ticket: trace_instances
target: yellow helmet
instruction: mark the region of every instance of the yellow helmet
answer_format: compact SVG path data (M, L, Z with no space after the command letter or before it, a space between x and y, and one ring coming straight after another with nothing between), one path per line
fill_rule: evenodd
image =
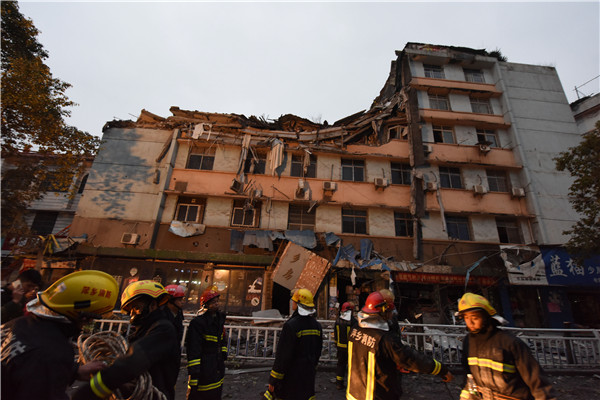
M128 285L123 292L121 298L121 307L123 311L129 312L129 306L133 300L145 295L157 300L159 307L168 301L169 297L168 293L160 283L150 280L143 280L134 282Z
M299 303L307 307L314 307L313 294L307 289L302 288L294 291L292 298L293 302Z
M459 314L476 309L482 309L486 311L491 317L497 314L496 310L492 307L488 300L484 297L473 293L465 293L459 301L458 306L458 310Z
M72 319L79 319L82 313L98 314L100 315L112 311L115 305L117 299L119 287L115 279L107 273L95 270L84 270L72 273L61 278L44 291L38 293L38 299L44 306L57 313Z

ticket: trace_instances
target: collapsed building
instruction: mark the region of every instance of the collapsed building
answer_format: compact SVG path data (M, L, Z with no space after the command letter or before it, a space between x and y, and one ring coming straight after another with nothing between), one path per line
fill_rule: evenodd
M370 107L333 123L318 123L290 114L272 120L250 116L183 110L171 106L171 116L162 117L143 109L136 121L110 121L103 128L103 145L95 159L70 232L88 239L77 247L78 267L104 270L115 276L123 288L134 279L149 279L186 286L186 310L197 310L200 293L209 285L218 287L226 312L237 314L275 308L287 315L290 289L303 286L315 291L320 318L335 317L336 305L348 300L360 304L370 291L391 286L396 294L400 318L431 323L452 323L457 300L468 288L488 295L515 325L554 326L574 317L569 301L576 298L600 304L593 288L600 286L600 271L584 268L584 276L569 272L568 261L559 245L568 240L561 233L578 219L566 196L571 177L555 170L552 157L578 142L576 125L554 68L509 63L483 50L409 43L391 64L390 76ZM563 274L548 275L551 256ZM594 323L595 315L576 315L581 323Z

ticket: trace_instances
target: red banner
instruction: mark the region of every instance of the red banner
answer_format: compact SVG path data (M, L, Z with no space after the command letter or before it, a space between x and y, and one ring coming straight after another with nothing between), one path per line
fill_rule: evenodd
M419 283L426 284L440 284L461 285L465 285L465 276L460 275L440 274L419 273L401 272L393 272L393 280L396 282ZM492 286L496 283L496 279L492 277L480 276L470 276L469 279L468 285Z

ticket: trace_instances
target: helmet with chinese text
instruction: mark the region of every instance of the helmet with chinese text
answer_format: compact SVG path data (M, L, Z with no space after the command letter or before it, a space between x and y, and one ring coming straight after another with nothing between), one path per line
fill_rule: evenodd
M497 314L496 310L492 307L488 300L484 297L473 293L465 293L459 301L458 304L458 310L459 316L468 311L478 310L476 309L484 310L489 316L493 316Z
M121 307L123 311L129 312L133 301L141 297L148 297L156 300L159 306L165 304L169 298L168 294L164 287L160 283L150 280L143 280L134 282L128 285L123 292L121 298Z
M293 301L307 307L314 307L314 302L313 295L310 290L303 288L301 288L294 291L292 298Z

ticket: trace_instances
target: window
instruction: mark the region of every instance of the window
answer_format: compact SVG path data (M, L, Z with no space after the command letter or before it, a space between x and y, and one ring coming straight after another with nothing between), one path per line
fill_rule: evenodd
M429 94L429 99L430 107L431 109L444 110L450 110L450 106L448 97L443 95L439 95Z
M486 171L489 190L495 192L508 192L507 176L505 171L497 170L488 170Z
M314 210L308 211L309 207L308 205L299 205L289 204L288 221L288 230L315 230L315 214Z
M453 128L450 126L444 126L432 125L433 130L434 138L435 143L455 143L454 139Z
M366 224L367 211L363 210L355 210L343 208L342 211L342 233L367 234L367 222Z
M425 77L431 78L444 79L445 79L444 71L443 70L442 66L424 64L423 67L424 67Z
M485 83L484 76L482 71L477 69L464 69L465 79L468 82L481 83Z
M249 269L215 269L213 276L213 283L218 289L220 296L219 298L224 312L236 315L252 315L252 312L260 310L262 297L264 273L262 269L253 270Z
M266 154L256 154L256 159L252 154L252 152L247 155L244 167L244 172L248 174L265 174L266 166Z
M360 182L364 181L364 160L346 159L342 159L342 180L347 181L353 181Z
M232 215L231 226L248 227L254 227L258 226L259 217L260 213L260 203L255 203L254 205L250 204L247 200L242 199L238 200L234 200Z
M453 216L445 215L446 222L447 228L448 238L452 239L465 240L471 240L470 235L468 217Z
M460 169L459 168L443 167L439 167L440 179L440 183L442 188L448 188L461 189L462 185Z
M203 214L205 206L205 200L200 198L180 197L178 203L176 210L175 216L175 220L183 222L196 223L201 223L203 219Z
M522 244L523 242L522 236L519 228L517 220L513 219L505 218L496 218L496 222L500 243L515 243Z
M292 155L291 170L291 176L298 177L316 178L316 157L313 155L304 154L306 155ZM304 164L305 160L309 163L306 167L306 172L304 172ZM305 157L309 157L307 161Z
M52 233L59 213L57 212L38 211L35 215L33 222L31 226L31 230L37 234L43 236L48 235Z
M481 129L476 129L477 135L477 139L478 143L487 144L492 147L499 147L497 136L495 131L493 130Z
M394 126L389 128L388 129L389 139L397 139L406 140L406 128L401 126Z
M492 111L491 106L488 99L476 98L471 97L470 100L471 105L473 114L474 113L487 114L492 114Z
M407 164L395 163L391 163L391 168L392 184L396 184L409 185L411 184L411 167Z
M201 149L195 148L197 149L193 149L189 156L186 167L187 169L208 170L212 170L214 162L215 154L215 148L205 148Z
M395 232L395 236L412 237L413 235L413 222L411 214L407 213L398 212L394 212Z

